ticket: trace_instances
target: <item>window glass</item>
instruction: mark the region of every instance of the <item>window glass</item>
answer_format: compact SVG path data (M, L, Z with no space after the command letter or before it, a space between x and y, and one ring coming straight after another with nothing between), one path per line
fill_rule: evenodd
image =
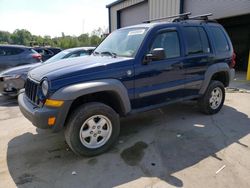
M73 53L70 55L66 57L68 58L79 57L79 52L75 52L77 53Z
M23 52L24 50L19 48L11 47L6 47L5 50L5 56L16 55L17 55Z
M207 35L205 30L201 27L199 27L199 31L201 39L203 49L203 53L210 53L210 47Z
M184 30L186 38L187 44L187 48L188 54L193 54L206 53L210 53L210 48L208 39L207 35L205 31L202 27L192 27L188 26L190 27L185 27Z
M0 56L4 56L6 53L4 49L5 48L0 48Z
M197 27L185 27L184 29L186 37L187 42L187 46L188 54L193 54L202 53L203 51L202 45L198 29Z
M33 49L29 49L31 52L37 54L38 52Z
M229 51L229 46L225 35L222 29L218 27L211 27L211 30L213 34L214 38L215 45L216 51L221 52Z
M53 52L47 49L44 49L44 54L47 55L53 55Z
M42 54L43 50L41 49L34 49L35 51L41 54Z
M88 52L84 50L85 51L80 51L79 54L79 56L85 56L90 54Z
M95 53L96 54L100 54L102 55L106 53L104 52L109 52L105 54L115 53L117 56L130 57L135 57L136 54L147 32L147 28L132 28L128 29L123 29L117 30L113 32L96 48Z
M167 32L159 34L154 41L151 47L151 51L156 48L163 48L165 50L165 54L166 58L170 58L179 57L180 55L180 48L178 35L176 31L170 31L172 32Z
M92 49L90 50L88 50L88 54L91 55L92 54L94 50Z

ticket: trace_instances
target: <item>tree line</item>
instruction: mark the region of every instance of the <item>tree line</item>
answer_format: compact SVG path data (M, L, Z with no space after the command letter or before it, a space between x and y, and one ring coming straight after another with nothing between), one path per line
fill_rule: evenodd
M15 44L29 46L46 46L59 47L63 49L72 48L72 47L89 46L97 46L103 40L103 36L104 32L101 28L99 28L95 30L90 34L86 33L79 36L73 36L65 35L63 32L61 37L55 37L53 38L47 35L48 36L41 37L43 36L32 35L28 30L22 29L18 29L16 30L12 33L5 31L0 31L0 44Z

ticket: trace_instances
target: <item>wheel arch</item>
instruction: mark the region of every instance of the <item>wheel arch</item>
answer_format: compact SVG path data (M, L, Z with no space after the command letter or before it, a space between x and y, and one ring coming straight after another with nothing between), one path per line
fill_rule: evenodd
M62 88L60 89L51 96L51 99L62 100L67 100L72 101L72 103L68 111L69 114L71 110L78 105L88 102L101 102L105 104L109 105L114 108L115 111L121 115L125 115L129 112L131 111L131 106L127 91L127 90L123 84L118 80L112 79L105 79L103 80L99 80L76 84Z
M204 94L208 86L212 79L213 80L221 81L226 88L228 86L231 79L232 79L230 73L230 69L227 63L218 63L213 65L208 68L205 74L204 80L202 84L201 88L199 92L199 94Z

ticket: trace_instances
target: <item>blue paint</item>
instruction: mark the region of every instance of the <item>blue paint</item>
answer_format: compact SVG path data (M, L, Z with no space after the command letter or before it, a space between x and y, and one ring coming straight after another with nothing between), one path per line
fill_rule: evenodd
M83 57L60 61L52 64L46 65L36 68L29 73L31 77L39 82L44 78L48 78L50 85L49 95L51 95L59 89L69 85L94 80L112 78L120 80L127 89L132 108L137 109L151 105L158 104L199 94L198 92L204 79L205 72L208 66L215 63L220 62L230 63L230 58L232 54L232 46L229 38L226 36L231 48L228 52L222 53L215 52L215 46L210 28L210 26L222 27L218 24L212 23L205 23L198 21L187 22L148 24L143 24L126 28L124 29L135 28L147 28L145 36L140 47L135 56L130 58L124 57L120 57L98 56L92 55L88 57ZM145 56L149 51L150 46L157 35L161 32L168 29L176 31L178 33L180 45L180 57L157 61L150 62L149 64L143 64L143 60ZM187 43L185 39L185 33L183 29L186 26L203 27L209 39L210 49L210 53L187 55ZM158 92L165 88L171 89L167 92ZM128 70L132 72L131 76L127 74ZM151 92L154 94L145 96L146 94ZM171 88L177 88L172 90Z

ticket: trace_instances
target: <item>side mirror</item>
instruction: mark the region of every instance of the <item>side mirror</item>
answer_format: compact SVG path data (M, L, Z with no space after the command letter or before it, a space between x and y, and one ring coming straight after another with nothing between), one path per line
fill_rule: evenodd
M166 59L166 57L165 50L162 48L157 48L153 49L151 53L145 55L147 56L144 57L143 64L147 64L152 61L157 61Z

